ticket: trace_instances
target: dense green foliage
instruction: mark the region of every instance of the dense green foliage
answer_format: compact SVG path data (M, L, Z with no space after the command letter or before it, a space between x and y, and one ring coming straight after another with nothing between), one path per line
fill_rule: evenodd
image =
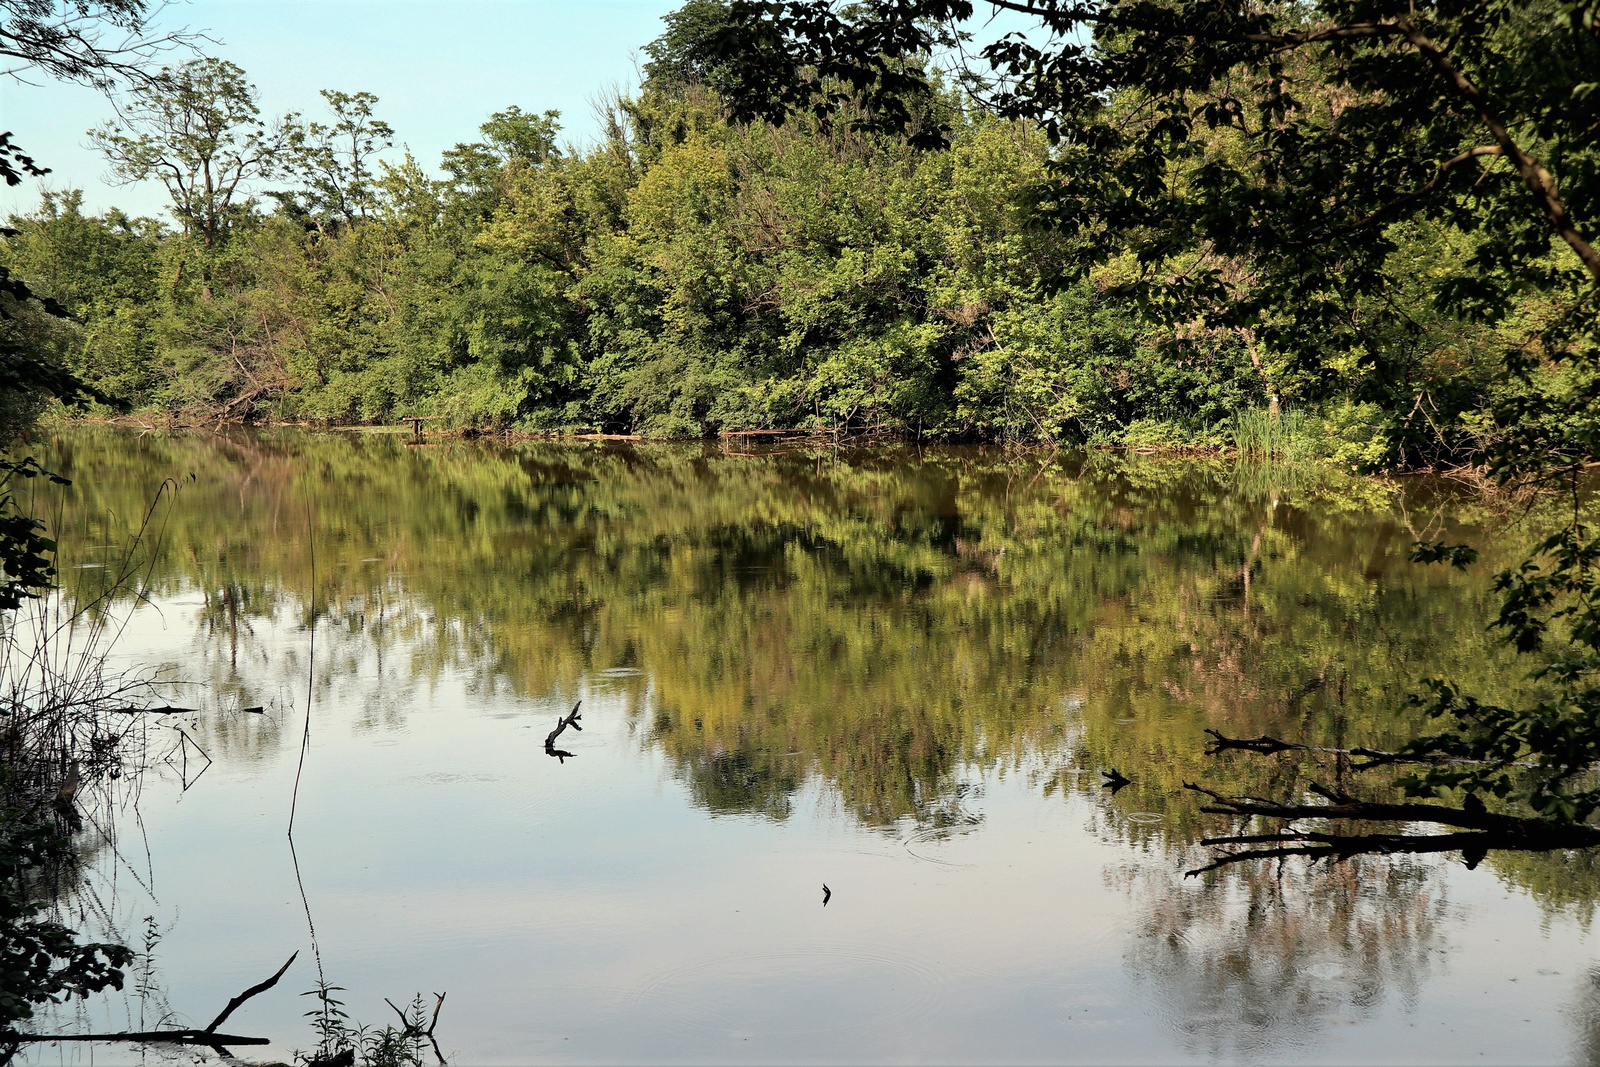
M1418 307L1497 329L1504 386L1483 397L1479 447L1503 484L1562 489L1570 502L1559 528L1495 581L1504 598L1495 626L1520 654L1541 653L1530 677L1548 687L1545 699L1500 705L1438 677L1420 703L1444 728L1411 741L1407 752L1432 764L1400 784L1419 795L1455 788L1522 802L1553 822L1588 821L1600 807L1600 543L1589 524L1585 469L1600 457L1600 254L1591 243L1600 206L1599 8L1590 0L1338 1L1240 6L1216 0L1009 0L992 5L1033 16L1050 41L1043 48L1016 34L983 48L996 112L1035 121L1068 148L1055 163L1048 213L1068 228L1124 238L1146 270L1130 289L1169 314L1237 328L1287 357L1281 373L1323 387L1340 348L1391 388L1411 375L1396 359L1441 324ZM921 66L934 24L972 19L970 0L732 0L711 42L736 113L782 121L797 111L831 124L886 96L896 105L879 115L909 115L907 102L937 95ZM1461 452L1468 419L1438 424L1439 396L1460 391L1461 381L1418 390L1416 400L1444 453ZM1432 541L1416 545L1416 561L1470 564L1471 548ZM1406 240L1421 233L1438 243L1422 254ZM853 97L832 91L841 77L858 90Z
M1541 274L1484 273L1495 247L1482 233L1506 209L1452 185L1453 208L1377 220L1335 248L1290 258L1253 223L1222 244L1213 224L1265 210L1219 195L1222 167L1237 187L1307 181L1236 130L1189 121L1182 141L1126 86L1084 121L1116 143L1063 140L1060 116L1020 113L1014 84L995 109L964 108L965 95L936 84L897 113L878 98L922 83L914 68L893 64L824 94L835 113L748 120L739 106L751 77L718 54L733 8L699 0L670 16L635 95L612 101L606 137L583 151L558 145L558 115L508 108L443 157L439 179L413 158L374 162L393 137L370 95L326 92L328 119L263 121L243 71L208 59L140 92L123 125L94 133L116 168L129 177L169 173L177 229L117 212L86 216L75 193L48 195L4 249L4 262L72 310L82 325L70 344L73 367L110 396L191 418L258 417L355 422L429 413L480 428L581 429L675 437L760 427L870 428L927 438L1079 441L1161 446L1225 445L1273 396L1304 415L1279 446L1375 467L1468 458L1496 435L1493 408L1506 398L1497 356L1508 335L1553 315L1570 273L1544 237ZM1322 62L1291 71L1320 130L1337 114L1348 141L1357 69ZM1219 87L1185 86L1183 96L1232 115ZM1371 129L1398 159L1423 148ZM1309 142L1294 149L1302 171L1329 146ZM1461 296L1468 278L1491 279L1493 295ZM1250 122L1287 103L1251 98ZM1421 165L1408 155L1389 184L1408 181ZM1154 228L1156 214L1183 230Z

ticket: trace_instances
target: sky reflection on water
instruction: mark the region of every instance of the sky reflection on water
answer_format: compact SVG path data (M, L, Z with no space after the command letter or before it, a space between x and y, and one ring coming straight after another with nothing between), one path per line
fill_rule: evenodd
M1599 1048L1587 860L1527 859L1465 871L1458 860L1361 859L1333 869L1262 865L1187 880L1207 818L1180 788L1184 779L1283 794L1326 767L1201 753L1204 726L1379 744L1405 731L1393 710L1417 675L1442 668L1489 692L1516 682L1482 634L1484 577L1427 572L1401 563L1412 536L1448 530L1501 553L1489 518L1425 486L1394 492L1287 471L964 450L734 458L703 447L404 448L393 440L276 436L148 438L75 430L54 456L74 476L65 543L110 544L162 478L187 474L153 552L151 603L134 611L122 661L165 666L204 711L193 732L217 761L187 792L165 775L120 822L122 862L98 855L99 889L127 931L152 914L167 931L156 952L167 1002L201 1022L309 939L284 833L304 708L310 590L316 588L317 682L295 841L324 969L361 1019L384 1020L382 998L449 990L438 1033L458 1062L1066 1062L1563 1062ZM305 953L277 992L254 1001L229 1025L273 1037L276 1056L312 1042L301 1017L316 967ZM543 739L580 698L583 729L561 735L571 760L547 759ZM1112 798L1097 772L1114 765L1135 781ZM117 1021L122 999L94 1010Z

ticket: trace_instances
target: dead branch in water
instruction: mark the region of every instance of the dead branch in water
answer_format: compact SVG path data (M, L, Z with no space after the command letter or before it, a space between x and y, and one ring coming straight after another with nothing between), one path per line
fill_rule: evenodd
M1185 787L1212 799L1201 812L1246 818L1263 817L1289 824L1302 819L1448 826L1459 832L1440 834L1381 833L1347 834L1286 829L1277 832L1202 838L1201 844L1219 850L1214 862L1185 873L1191 877L1238 862L1302 856L1314 861L1326 858L1336 861L1360 854L1424 854L1461 851L1471 869L1491 850L1546 851L1600 846L1600 828L1489 812L1473 797L1460 808L1424 803L1393 804L1361 800L1348 793L1313 783L1308 790L1329 802L1325 804L1289 804L1251 796L1229 796L1190 782ZM1236 851L1229 846L1245 846Z
M223 1010L204 1031L211 1034L239 1007L253 997L274 987L299 954L297 949L277 971L267 979L249 988L231 999Z
M47 1042L113 1042L158 1043L211 1047L219 1050L230 1045L270 1045L270 1039L218 1033L217 1028L236 1010L251 998L274 987L298 956L297 950L273 975L232 998L210 1025L203 1030L189 1029L78 1035L31 1035L12 1032L0 1035L0 1041L10 1044L23 1044Z
M547 755L557 757L558 761L564 763L564 759L576 755L569 751L555 749L554 744L556 740L564 730L570 727L581 732L582 728L578 721L581 717L579 710L581 703L581 699L569 714L559 720L557 726L545 739L544 746Z
M1351 767L1358 770L1393 764L1482 764L1489 761L1439 755L1427 756L1414 756L1403 753L1373 749L1365 747L1344 748L1310 745L1287 741L1265 734L1252 738L1231 738L1213 729L1208 728L1203 731L1212 738L1205 749L1205 755L1212 756L1224 751L1238 750L1269 754L1292 751L1361 758L1368 762L1352 763ZM1527 767L1533 764L1518 762L1511 766Z
M402 1024L402 1039L426 1037L430 1043L441 1067L447 1062L438 1045L434 1034L440 1010L448 992L434 994L436 1001L426 1030L421 1028L420 1019L416 1022L411 1021L406 1014L385 997L385 1002L399 1017Z
M12 1034L0 1035L0 1041L19 1044L47 1042L112 1042L159 1043L200 1046L220 1049L233 1045L270 1045L270 1039L237 1035L220 1034L205 1030L158 1030L154 1031L79 1035L42 1035Z

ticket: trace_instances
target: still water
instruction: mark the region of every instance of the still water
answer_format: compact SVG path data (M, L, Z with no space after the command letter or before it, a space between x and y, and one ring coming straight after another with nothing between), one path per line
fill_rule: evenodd
M143 598L121 597L118 666L158 670L194 745L144 781L89 864L86 913L152 953L142 988L55 1019L59 1026L206 1023L229 998L301 951L281 986L243 1007L226 1028L272 1038L269 1060L315 1043L303 1015L320 969L361 1021L388 1022L384 1000L448 991L437 1033L452 1062L1589 1062L1600 1056L1600 971L1590 926L1600 875L1592 856L1496 857L1469 872L1458 856L1244 866L1186 879L1209 858L1198 837L1228 830L1182 783L1283 797L1348 770L1281 758L1204 756L1204 729L1383 747L1418 727L1403 701L1423 674L1446 674L1484 696L1508 695L1519 674L1488 636L1488 573L1511 560L1520 536L1465 495L1425 482L1394 485L1228 462L972 450L728 449L615 442L408 445L392 435L159 435L81 428L49 441L46 460L75 481L57 501L67 595L91 596L164 485L142 544ZM1477 543L1485 560L1465 575L1405 562L1412 540L1440 536ZM543 739L580 699L582 720L547 757ZM1134 781L1113 795L1099 773L1114 766ZM44 1047L30 1053L40 1063L92 1054ZM294 855L285 834L298 769ZM105 1045L96 1063L136 1056Z

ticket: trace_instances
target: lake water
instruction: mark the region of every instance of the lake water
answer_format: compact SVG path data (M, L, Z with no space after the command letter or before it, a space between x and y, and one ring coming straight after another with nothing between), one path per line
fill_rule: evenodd
M449 991L436 1032L452 1062L1590 1062L1600 1057L1600 974L1590 922L1600 877L1592 856L1386 858L1326 866L1246 864L1186 879L1212 855L1197 839L1227 829L1182 783L1291 798L1313 779L1385 788L1330 762L1203 753L1206 727L1328 744L1392 745L1419 727L1403 702L1424 674L1445 674L1488 696L1510 692L1518 670L1483 631L1495 605L1486 580L1519 543L1470 497L1430 482L1393 485L1234 462L968 449L830 449L605 442L411 445L393 435L160 435L85 428L62 433L40 453L75 483L55 500L68 594L90 596L167 480L135 558L147 568L143 600L120 598L116 666L160 670L188 738L114 815L116 846L94 849L74 917L91 932L155 940L147 979L49 1023L64 1028L210 1020L229 998L301 952L281 985L241 1008L224 1029L272 1038L265 1060L314 1044L304 1014L320 969L358 1019L382 1026L411 994ZM1466 575L1405 562L1414 538L1472 540L1485 560ZM137 1052L44 1047L33 1062L126 1062ZM583 719L546 755L544 738L579 700ZM1114 766L1134 781L1113 795L1099 773ZM285 832L299 770L293 855Z

